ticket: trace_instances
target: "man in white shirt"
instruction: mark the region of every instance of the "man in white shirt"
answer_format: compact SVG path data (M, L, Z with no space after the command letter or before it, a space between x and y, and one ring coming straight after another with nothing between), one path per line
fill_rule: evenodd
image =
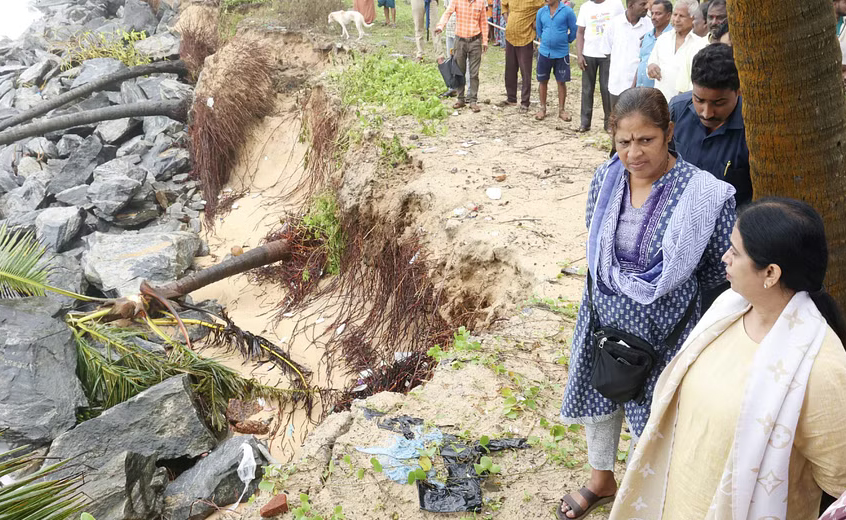
M613 19L605 32L604 39L605 53L610 55L610 67L608 89L610 94L612 111L621 93L625 90L633 86L638 68L640 43L644 36L653 30L653 24L647 16L647 0L627 0L627 10Z
M662 34L657 40L648 62L648 77L655 79L655 85L664 95L668 101L681 92L691 90L690 72L692 60L696 53L708 44L707 39L697 36L693 32L694 19L702 17L697 0L678 0L674 7L672 21L674 31Z
M612 19L624 11L620 0L591 0L584 3L580 8L577 19L578 32L576 42L579 66L582 72L581 115L578 132L585 132L590 129L592 118L594 93L598 71L599 77L600 89L604 114L604 128L609 131L610 105L610 95L608 91L608 84L610 65L610 60L604 51L603 39L605 30Z

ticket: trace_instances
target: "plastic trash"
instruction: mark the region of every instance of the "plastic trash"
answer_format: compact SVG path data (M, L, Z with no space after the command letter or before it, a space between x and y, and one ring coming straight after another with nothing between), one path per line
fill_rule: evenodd
M379 447L355 448L361 452L378 455L386 477L404 484L410 472L419 467L417 460L421 447L433 444L440 446L440 454L443 459L448 477L445 485L431 477L437 473L433 468L429 473L427 480L417 480L419 504L421 509L431 512L441 513L464 512L481 512L483 504L481 478L476 472L474 466L485 453L509 449L524 449L529 447L526 438L502 439L493 439L484 447L478 443L466 444L453 435L443 434L436 428L423 433L423 419L406 416L379 420L378 424L380 428L402 434L390 448ZM364 412L366 419L381 417L383 413L365 408Z
M238 478L244 483L244 489L238 499L229 509L234 511L237 506L242 500L246 493L250 483L254 480L256 472L256 466L255 459L252 448L246 441L242 446L243 453L242 458L237 469Z

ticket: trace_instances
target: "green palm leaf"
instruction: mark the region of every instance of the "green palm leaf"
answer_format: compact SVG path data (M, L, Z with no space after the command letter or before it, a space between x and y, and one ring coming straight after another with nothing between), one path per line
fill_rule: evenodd
M41 296L45 294L48 270L41 262L46 249L42 247L31 233L14 232L10 234L5 225L0 228L0 297L9 298L24 296Z
M48 480L51 475L68 461L62 461L47 466L32 474L5 486L0 485L0 518L7 520L63 520L78 513L85 504L85 497L77 491L82 482L82 475L75 475L57 480ZM0 476L8 475L40 461L37 457L31 453L10 458L25 451L28 447L22 447L17 449L0 454Z
M45 254L45 247L38 242L32 233L19 231L11 232L3 225L0 229L0 298L14 298L30 296L42 296L49 291L80 300L91 301L96 299L51 286L47 284L49 265L42 261Z

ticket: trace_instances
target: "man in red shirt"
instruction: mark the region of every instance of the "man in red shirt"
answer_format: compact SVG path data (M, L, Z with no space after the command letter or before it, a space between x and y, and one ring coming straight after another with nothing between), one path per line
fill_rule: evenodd
M484 0L453 0L441 18L435 30L436 36L441 33L450 17L454 12L456 17L456 39L453 57L460 70L469 70L469 77L465 82L469 87L466 97L463 86L458 95L458 100L453 107L457 109L464 107L466 103L474 113L480 111L477 101L479 82L479 72L482 54L488 49L488 35L486 19L486 6Z

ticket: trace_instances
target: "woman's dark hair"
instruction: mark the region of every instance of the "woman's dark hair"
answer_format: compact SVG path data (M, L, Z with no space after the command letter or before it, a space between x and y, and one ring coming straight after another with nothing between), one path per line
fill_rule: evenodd
M846 345L846 322L836 302L822 287L826 273L829 255L822 218L810 205L794 199L775 197L767 197L755 201L745 206L738 214L737 228L742 238L744 249L760 270L771 264L778 265L782 271L780 282L784 287L794 291L807 291L821 313L840 339Z
M714 43L703 48L695 55L692 61L691 76L692 83L697 86L716 90L729 89L737 92L740 88L740 80L733 56L733 50L731 46L719 43Z
M664 131L665 136L669 130L670 120L669 108L665 97L658 89L647 87L638 87L625 90L620 96L610 116L610 123L612 135L616 134L618 122L633 114L639 114Z

